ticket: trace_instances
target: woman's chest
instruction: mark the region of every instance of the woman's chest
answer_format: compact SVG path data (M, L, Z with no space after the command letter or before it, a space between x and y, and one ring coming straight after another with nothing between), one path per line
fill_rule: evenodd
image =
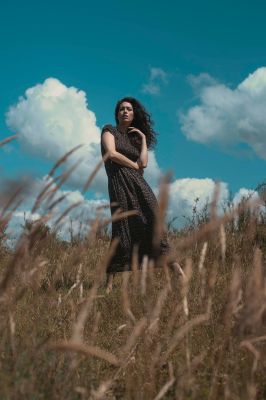
M137 146L132 143L129 137L125 134L118 133L115 138L116 151L135 161L136 161L140 154L140 150Z

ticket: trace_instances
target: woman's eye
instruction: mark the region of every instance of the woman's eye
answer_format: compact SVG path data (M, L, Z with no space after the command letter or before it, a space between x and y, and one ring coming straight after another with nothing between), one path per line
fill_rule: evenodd
M126 110L130 112L134 111L132 110L134 109L123 107L125 108L121 108L120 111L120 112L124 112L122 111Z

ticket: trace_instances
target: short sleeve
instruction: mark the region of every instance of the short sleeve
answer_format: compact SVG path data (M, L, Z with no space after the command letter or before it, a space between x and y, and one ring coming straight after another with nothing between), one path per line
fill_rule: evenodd
M104 125L103 129L102 127L101 135L106 131L108 131L113 135L115 136L115 129L111 124L107 124L105 125Z

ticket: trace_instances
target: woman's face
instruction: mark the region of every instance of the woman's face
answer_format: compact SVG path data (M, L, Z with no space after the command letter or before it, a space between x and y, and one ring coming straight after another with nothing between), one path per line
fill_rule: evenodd
M119 124L124 125L130 126L134 118L134 114L133 107L130 102L122 102L119 107L117 118L118 118Z

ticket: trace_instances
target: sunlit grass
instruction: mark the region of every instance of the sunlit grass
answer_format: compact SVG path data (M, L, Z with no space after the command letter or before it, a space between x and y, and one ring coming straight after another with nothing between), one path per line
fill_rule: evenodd
M9 251L5 246L5 234L8 221L16 204L15 192L9 190L1 196L0 295L0 399L237 399L266 399L266 291L265 268L266 220L254 205L246 201L219 218L213 213L198 216L185 230L167 232L175 256L183 267L184 276L167 267L166 259L163 268L154 268L153 262L148 262L145 268L128 273L117 274L112 292L107 295L105 291L105 268L109 255L109 238L101 229L111 221L96 221L87 238L63 243L45 224L45 218L27 225L15 249ZM162 188L159 200L160 207L156 234L160 236L167 202L167 184ZM45 193L38 200L44 201ZM128 215L117 215L122 219Z

